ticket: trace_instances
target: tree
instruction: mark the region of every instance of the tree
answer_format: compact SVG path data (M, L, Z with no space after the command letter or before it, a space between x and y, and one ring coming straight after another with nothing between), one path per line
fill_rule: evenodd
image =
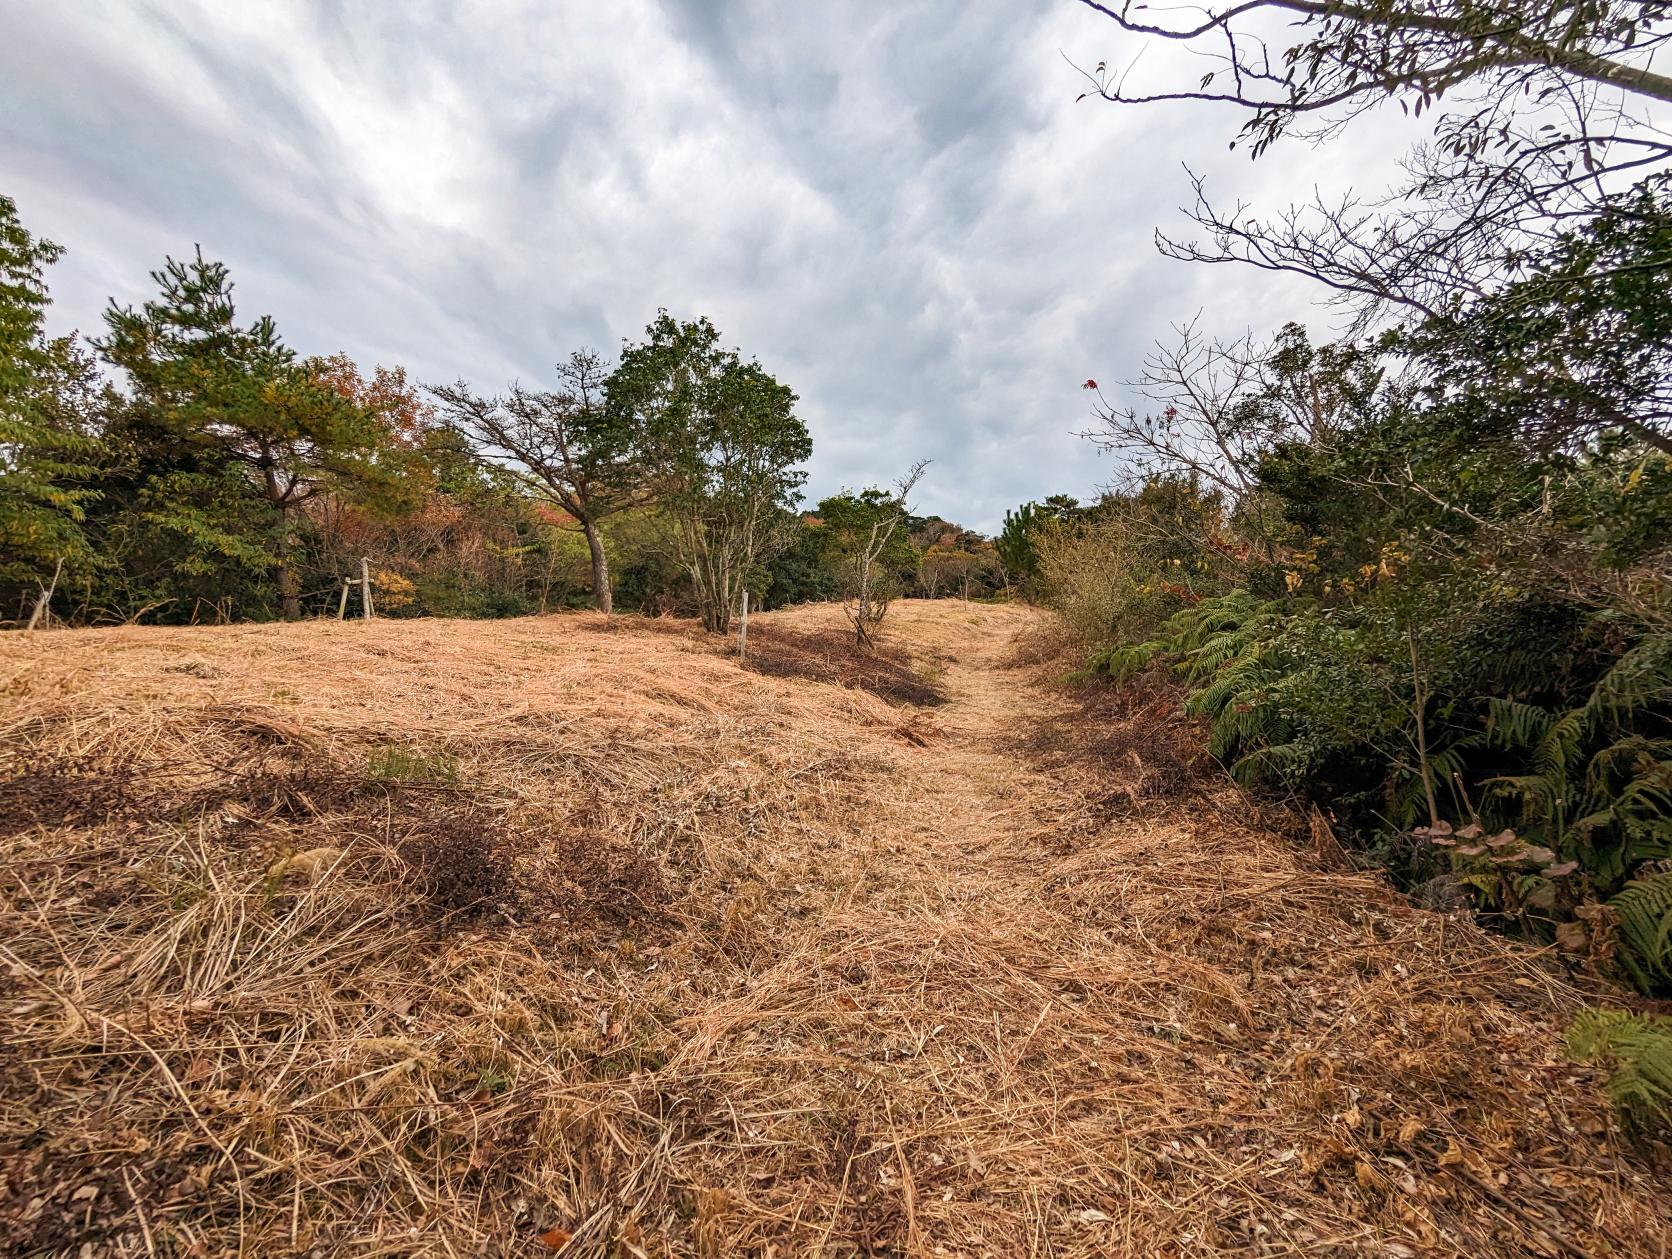
M1527 273L1488 295L1421 322L1391 342L1401 352L1422 362L1429 374L1431 396L1452 414L1460 438L1495 442L1520 434L1544 449L1575 448L1594 435L1618 427L1666 455L1672 455L1672 299L1665 279L1672 262L1672 211L1665 181L1654 181L1615 214L1598 217L1565 234L1529 263Z
M1002 565L1007 588L1011 577L1029 585L1037 578L1039 570L1038 544L1043 533L1054 527L1065 525L1078 518L1085 511L1074 497L1062 494L1054 494L1039 502L1030 501L1005 514L1003 529L994 541L994 548Z
M1317 141L1334 136L1354 117L1384 102L1418 114L1443 105L1431 143L1409 155L1409 181L1382 199L1321 199L1273 218L1213 205L1199 179L1191 216L1206 233L1206 243L1159 237L1163 253L1190 260L1241 263L1314 277L1369 319L1391 304L1433 317L1459 295L1481 296L1517 269L1518 259L1585 216L1608 211L1624 186L1672 162L1672 141L1653 126L1643 107L1672 100L1672 78L1651 69L1651 57L1672 35L1662 0L1610 0L1582 7L1539 4L1526 0L1402 0L1345 4L1322 0L1243 0L1202 10L1159 10L1128 0L1115 4L1081 1L1138 37L1184 43L1211 62L1207 75L1151 90L1128 87L1128 75L1101 62L1088 73L1092 94L1124 105L1184 99L1218 102L1248 115L1241 134L1257 155L1286 133ZM1274 49L1266 37L1275 30L1284 42Z
M721 348L719 334L707 318L678 322L664 310L648 327L643 342L626 345L606 388L608 415L632 453L646 491L674 523L678 559L689 574L705 629L724 634L754 569L788 544L792 536L783 524L806 474L797 467L811 454L811 437L794 410L796 395L755 362L742 360L737 350Z
M316 381L329 387L351 401L368 415L377 418L395 439L406 445L417 445L438 424L434 409L422 389L410 381L405 368L376 365L369 378L349 355L339 352L331 355L309 357L303 367Z
M1217 487L1235 501L1254 487L1255 466L1262 453L1282 441L1316 442L1363 411L1381 379L1374 356L1349 345L1313 347L1299 324L1287 324L1267 346L1257 345L1250 334L1231 342L1204 337L1193 321L1175 326L1175 342L1157 342L1144 362L1141 378L1124 384L1153 405L1141 408L1111 404L1093 379L1083 385L1096 396L1095 427L1080 434L1127 463L1125 489L1137 488L1157 477L1187 475Z
M64 563L80 564L92 559L82 527L86 504L97 492L85 483L93 472L90 461L97 449L88 414L98 386L92 363L71 338L48 339L44 331L44 311L49 302L44 270L62 255L59 246L36 238L20 223L13 200L0 195L0 583L22 585L44 580Z
M800 603L829 601L838 598L840 592L836 561L833 555L834 536L815 513L797 514L786 513L783 526L793 535L790 544L766 562L764 569L767 578L761 607L768 610Z
M918 462L888 491L873 486L857 494L846 491L819 503L819 516L836 542L843 610L854 629L858 646L871 648L898 587L901 568L909 565L916 555L905 526L910 516L909 497L927 466L927 461Z
M1604 85L1651 100L1672 102L1672 78L1648 67L1648 55L1672 37L1666 27L1667 7L1658 0L1608 0L1581 8L1513 0L1386 0L1375 3L1342 3L1337 0L1245 0L1205 10L1160 10L1134 0L1114 4L1080 1L1131 32L1189 44L1213 42L1212 61L1220 65L1194 88L1130 95L1103 63L1094 74L1097 92L1109 100L1135 103L1187 99L1228 103L1251 114L1244 131L1260 149L1308 116L1363 110L1391 98L1420 111L1446 94L1485 80L1497 96L1531 95L1576 81ZM1265 38L1250 31L1267 15L1275 15L1297 34L1275 60ZM1152 19L1170 12L1190 15L1169 22Z
M556 369L562 385L555 391L530 391L514 383L506 395L492 398L473 394L463 380L452 386L433 386L429 391L441 402L447 422L468 440L478 459L509 469L523 490L560 508L584 535L590 556L594 602L608 616L613 610L608 561L599 525L609 515L641 500L623 427L615 423L605 405L606 365L594 350L576 350Z
M996 549L1003 564L1007 580L1012 576L1025 583L1037 573L1038 559L1034 540L1044 515L1038 503L1030 501L1022 504L1013 511L1007 510L1001 531L995 540Z
M153 464L142 490L149 522L178 537L188 571L204 572L223 562L276 572L284 617L300 615L296 527L300 506L332 484L368 489L399 474L385 457L388 431L373 415L311 372L281 340L270 316L246 326L239 326L226 266L204 259L200 249L188 263L170 259L153 275L161 296L137 309L111 305L106 314L107 335L95 344L109 362L125 371L130 387L129 435ZM242 500L253 496L257 511Z

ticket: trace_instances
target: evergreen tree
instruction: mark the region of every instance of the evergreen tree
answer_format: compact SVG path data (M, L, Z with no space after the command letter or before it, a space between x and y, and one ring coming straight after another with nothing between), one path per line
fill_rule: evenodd
M142 519L175 541L180 574L204 576L227 570L275 574L282 612L289 619L301 613L297 555L301 505L331 485L370 494L399 475L399 461L388 458L390 431L381 419L301 364L266 315L246 326L238 325L228 270L198 253L188 262L171 259L154 275L161 296L137 309L113 306L106 312L107 335L97 345L108 360L127 374L132 398L124 426Z
M23 587L51 580L61 565L84 566L92 559L82 527L86 504L93 492L85 484L96 443L86 424L87 402L97 391L91 362L70 337L49 340L44 333L44 312L50 301L43 273L63 252L57 245L36 238L21 224L13 201L0 195L0 584Z

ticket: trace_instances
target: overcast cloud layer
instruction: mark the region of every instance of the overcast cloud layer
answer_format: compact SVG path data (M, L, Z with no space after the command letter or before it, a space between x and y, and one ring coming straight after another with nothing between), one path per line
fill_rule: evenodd
M1237 119L1210 109L1127 110L1075 98L1085 85L1066 61L1124 60L1134 48L1110 23L1069 0L719 4L692 0L412 2L0 0L0 190L16 199L27 226L70 249L52 275L55 328L96 330L107 300L141 302L153 291L146 273L197 244L232 267L242 316L271 313L296 349L406 366L420 381L544 382L551 363L581 344L612 352L664 306L682 317L701 313L797 392L815 441L808 494L890 480L917 458L934 459L920 507L991 531L1010 505L1058 491L1090 495L1112 468L1073 433L1086 419L1082 381L1131 376L1151 340L1200 309L1216 331L1268 330L1291 316L1324 323L1305 289L1259 274L1166 261L1153 251L1153 228L1179 225L1188 162L1218 194L1277 206L1342 173L1343 152L1286 147L1253 164L1226 149Z

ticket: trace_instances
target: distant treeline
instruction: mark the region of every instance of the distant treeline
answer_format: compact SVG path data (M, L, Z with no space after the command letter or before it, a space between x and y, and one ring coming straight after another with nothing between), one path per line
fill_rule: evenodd
M343 582L367 560L380 615L503 617L584 605L702 615L712 629L725 628L746 587L758 607L853 595L853 555L876 521L898 513L905 524L881 558L888 592L978 598L1009 588L1009 573L990 539L938 518L909 516L900 495L877 489L842 492L804 509L800 467L812 450L792 392L756 363L725 347L707 319L680 321L663 312L613 364L586 350L557 363L549 386L480 394L465 382L423 387L399 367L362 368L345 355L300 358L267 317L241 323L226 266L197 254L153 272L157 295L136 309L111 305L95 338L46 336L47 269L61 251L24 228L13 202L0 197L0 622L24 623L50 590L49 617L65 624L194 623L336 614Z

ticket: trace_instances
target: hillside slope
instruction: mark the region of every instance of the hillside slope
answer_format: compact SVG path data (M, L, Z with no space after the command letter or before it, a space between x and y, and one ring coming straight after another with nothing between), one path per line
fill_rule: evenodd
M945 601L898 603L888 626L922 675L845 660L832 608L797 609L752 621L761 674L680 623L569 617L494 623L427 621L65 632L0 639L0 965L0 1248L10 1253L324 1255L1274 1254L1663 1255L1672 1241L1672 1192L1622 1155L1590 1073L1565 1060L1559 1031L1578 996L1530 950L1403 904L1372 877L1332 872L1290 842L1250 827L1234 794L1178 762L1161 706L1091 711L1013 663L1038 614Z

